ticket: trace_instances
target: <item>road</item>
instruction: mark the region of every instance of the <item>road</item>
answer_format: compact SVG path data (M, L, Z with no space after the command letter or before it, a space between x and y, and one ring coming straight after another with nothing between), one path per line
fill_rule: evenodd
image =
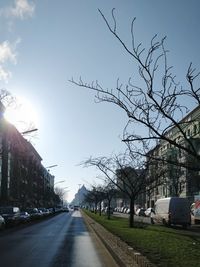
M0 232L0 266L3 267L79 267L116 267L116 264L108 252L92 233L89 233L86 227L79 211L73 211L75 212L62 213L31 225L23 227L17 227Z

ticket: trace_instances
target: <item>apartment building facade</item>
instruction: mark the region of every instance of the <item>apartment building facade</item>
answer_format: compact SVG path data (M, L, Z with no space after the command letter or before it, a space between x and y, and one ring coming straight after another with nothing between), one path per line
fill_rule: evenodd
M1 104L0 109L1 114L0 121L0 206L5 205L9 205L22 207L49 207L54 206L56 201L58 201L57 197L54 192L54 178L42 164L42 159L31 143L27 141L19 131L11 124L6 121L3 116L4 108Z
M200 165L197 159L182 149L180 149L176 146L174 146L167 141L161 140L157 146L153 150L149 152L153 157L162 159L161 158L165 159L165 164L163 164L165 170L164 174L157 187L156 187L147 194L146 199L147 199L146 206L148 207L152 207L157 199L172 196L187 197L192 203L196 196L200 194ZM182 132L176 127L172 127L167 133L168 137L172 140L176 141L177 144L181 143L180 144L185 147L191 147L191 151L193 148L197 154L200 155L200 106L198 106L180 121L179 124L181 126ZM149 175L153 175L153 170L151 170Z

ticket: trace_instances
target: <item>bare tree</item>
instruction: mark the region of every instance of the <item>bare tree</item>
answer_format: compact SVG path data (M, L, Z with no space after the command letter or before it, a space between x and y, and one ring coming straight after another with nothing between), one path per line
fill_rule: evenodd
M64 189L59 187L55 187L54 190L55 194L59 197L60 201L60 203L61 201L63 205L64 197L66 193Z
M107 218L110 219L111 215L111 203L113 199L116 195L118 191L116 188L115 184L113 182L109 181L107 181L107 183L103 186L104 198L106 202L107 200L107 208L106 212L107 214Z
M125 85L118 79L114 88L109 89L105 87L98 81L87 83L81 79L76 81L71 78L71 82L81 87L87 88L96 92L96 98L98 102L108 102L116 105L126 113L128 117L128 121L123 133L123 141L128 143L132 142L137 143L135 152L144 156L151 149L157 145L162 141L196 159L200 160L199 152L192 139L187 136L186 128L192 121L183 120L184 116L191 110L187 106L183 105L183 100L189 100L193 103L193 107L199 106L200 102L200 89L196 84L196 79L199 75L190 63L186 75L186 79L187 89L176 82L176 78L172 71L172 66L168 64L168 60L167 55L168 51L165 47L165 43L166 37L159 40L156 34L151 40L149 47L145 49L140 41L137 43L134 31L135 17L130 25L131 41L130 45L125 43L118 32L117 23L113 8L112 12L113 26L99 9L99 12L109 31L120 44L124 50L130 57L136 66L138 71L131 76ZM176 138L168 133L172 128L179 133L180 139ZM170 164L179 164L184 167L189 168L188 162L175 162L171 161ZM153 155L155 159L164 161L164 158L160 159L160 154L157 158ZM143 150L138 149L138 144L143 145ZM153 156L149 152L148 157ZM142 127L135 127L138 125ZM199 168L197 165L195 168Z
M101 185L92 185L92 188L88 193L85 198L85 201L93 205L94 207L94 211L96 214L99 206L99 213L101 217L101 207L102 202L105 197L104 191Z
M126 194L130 201L130 216L129 223L130 227L134 227L134 209L135 201L141 194L146 192L147 189L150 190L159 185L159 178L163 175L162 168L157 168L152 177L149 176L149 167L150 161L146 164L138 155L130 154L125 154L127 153L121 155L115 156L108 158L104 157L94 158L90 158L82 163L84 167L89 167L94 166L104 174L105 180L108 183L112 183L122 192ZM151 162L154 164L156 162Z
M5 107L14 106L16 105L16 97L13 96L8 90L4 89L0 89L0 102L3 103L3 104Z

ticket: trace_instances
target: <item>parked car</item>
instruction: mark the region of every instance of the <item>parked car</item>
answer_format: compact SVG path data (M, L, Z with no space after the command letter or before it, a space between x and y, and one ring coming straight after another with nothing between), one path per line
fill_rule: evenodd
M0 215L4 218L6 225L15 225L19 223L20 221L20 209L18 207L14 207L10 206L8 207L0 207Z
M153 213L154 215L155 213L154 209L150 207L149 209L148 207L145 211L145 216L150 217L152 217Z
M126 207L123 209L123 213L127 213L128 207Z
M5 227L5 220L0 214L0 229L4 229Z
M136 215L139 216L146 216L145 213L145 209L144 208L140 208L136 210Z
M65 206L62 208L63 213L64 212L69 212L69 208Z
M49 213L50 215L55 213L54 208L48 208Z
M27 208L25 211L29 213L30 215L31 220L33 220L41 218L42 216L41 212L36 208Z
M130 214L130 208L127 208L126 210L126 214Z
M48 209L41 207L42 208L38 208L39 212L44 216L48 216L50 213Z
M29 213L25 211L21 211L20 214L20 222L22 223L26 223L30 221L31 217Z
M191 218L190 203L188 199L186 198L173 197L169 197L169 198L160 199L156 201L155 206L155 214L153 214L152 218L155 223L161 223L165 225L172 225L170 224L177 225L181 225L184 227L191 225Z

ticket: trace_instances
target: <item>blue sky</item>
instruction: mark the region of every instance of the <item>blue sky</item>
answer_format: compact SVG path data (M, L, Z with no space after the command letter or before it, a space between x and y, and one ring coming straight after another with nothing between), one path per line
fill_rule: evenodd
M198 0L135 0L129 1L115 0L42 0L38 1L18 0L0 0L0 87L8 89L14 96L24 96L38 115L35 124L38 129L37 137L31 140L43 159L43 166L58 164L57 168L52 168L51 172L55 177L55 181L66 180L60 187L69 187L68 200L72 200L80 184L88 185L94 181L98 182L96 170L86 169L76 165L90 156L106 156L123 151L124 147L120 139L128 118L118 108L109 104L95 104L94 99L94 94L88 90L74 86L69 80L73 77L78 80L80 76L86 81L100 80L105 87L114 87L118 77L123 83L133 74L134 64L118 43L109 32L98 11L99 7L111 22L111 11L114 6L120 35L128 42L131 42L130 29L131 18L136 17L135 32L137 40L148 46L153 35L157 33L160 38L167 35L166 47L170 50L169 61L173 66L178 80L183 81L188 65L192 61L195 67L200 70L200 21L199 16L200 4Z

